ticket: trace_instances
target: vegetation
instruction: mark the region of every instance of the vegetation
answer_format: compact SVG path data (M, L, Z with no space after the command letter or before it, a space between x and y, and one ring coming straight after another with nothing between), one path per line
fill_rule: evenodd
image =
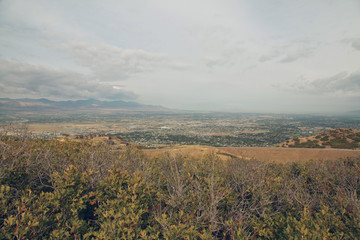
M310 137L299 139L301 138L294 138L283 143L278 145L283 147L302 148L322 148L329 147L327 148L348 149L355 149L360 148L360 131L352 129L346 129L335 129L323 132L317 135Z
M0 239L356 239L360 238L360 159L344 159L336 161L312 161L300 163L277 164L266 162L234 158L224 162L211 154L203 158L196 159L185 156L168 154L155 158L148 158L139 150L129 146L126 151L120 152L112 150L108 145L85 140L80 142L34 139L21 132L16 136L10 137L4 132L0 137Z
M295 141L295 144L293 145L289 145L289 147L298 148L325 148L325 146L321 145L320 146L318 140L308 140L305 142L300 143L299 141Z

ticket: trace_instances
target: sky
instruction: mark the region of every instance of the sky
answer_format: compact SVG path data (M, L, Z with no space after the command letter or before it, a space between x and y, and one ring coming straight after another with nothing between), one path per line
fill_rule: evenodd
M53 100L66 100L89 99L135 101L143 104L156 105L177 109L208 111L299 113L333 113L360 110L360 0L354 0L180 0L127 0L0 0L0 98L47 98Z

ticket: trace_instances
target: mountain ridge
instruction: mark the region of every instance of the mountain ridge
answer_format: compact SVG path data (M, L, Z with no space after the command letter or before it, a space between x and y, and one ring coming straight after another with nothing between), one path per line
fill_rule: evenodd
M131 111L129 110L140 111L163 111L167 109L161 106L157 106L141 104L136 102L118 100L114 101L104 101L95 99L77 100L67 100L57 101L51 100L44 98L36 99L24 98L18 99L4 98L0 98L0 111L15 111L19 112L24 111L33 111L37 112L48 111L72 111L76 110L87 111L100 110L105 109L110 111L112 110L117 111L115 110Z

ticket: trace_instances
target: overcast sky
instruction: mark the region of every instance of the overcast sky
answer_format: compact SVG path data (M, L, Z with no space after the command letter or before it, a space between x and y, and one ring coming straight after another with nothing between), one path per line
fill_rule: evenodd
M21 98L46 98L54 100L95 98L105 100L123 100L180 109L226 111L261 112L302 112L315 113L340 112L360 109L360 0L222 0L143 0L0 0L0 97Z

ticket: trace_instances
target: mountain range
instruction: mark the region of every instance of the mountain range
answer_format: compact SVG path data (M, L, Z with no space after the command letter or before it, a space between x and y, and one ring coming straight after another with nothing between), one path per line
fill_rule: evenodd
M130 102L118 100L116 101L103 101L94 99L82 100L55 101L43 98L39 99L27 99L29 98L20 99L0 98L0 112L6 112L13 111L20 112L24 111L41 112L66 111L79 111L83 112L90 111L104 111L108 112L125 111L165 111L166 108L159 106L147 105L141 104L134 102Z

